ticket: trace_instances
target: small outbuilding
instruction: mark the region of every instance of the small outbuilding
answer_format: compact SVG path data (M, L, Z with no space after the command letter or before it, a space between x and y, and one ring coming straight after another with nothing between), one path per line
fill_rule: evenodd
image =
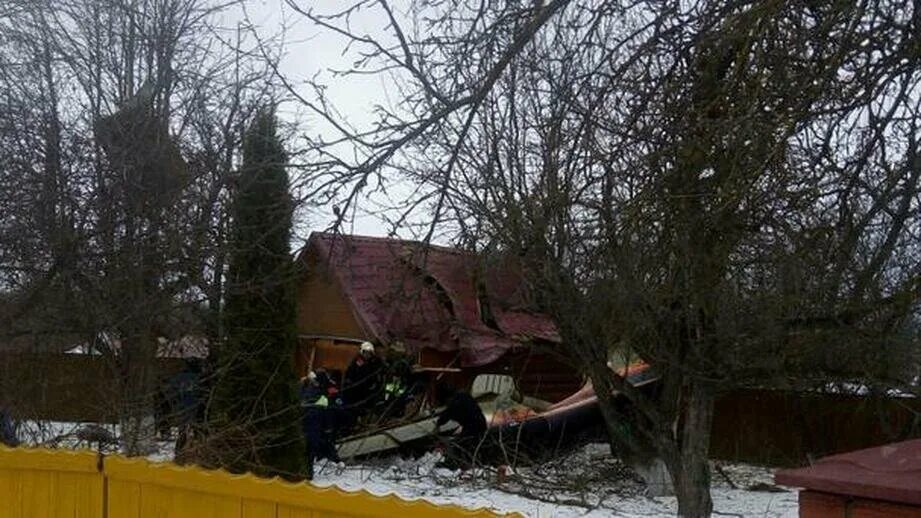
M822 458L811 466L797 469L783 470L775 474L776 484L803 488L799 496L799 517L804 518L898 518L921 517L921 438Z

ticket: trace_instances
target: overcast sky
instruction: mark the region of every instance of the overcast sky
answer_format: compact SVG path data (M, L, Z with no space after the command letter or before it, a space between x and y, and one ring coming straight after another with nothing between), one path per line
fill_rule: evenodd
M336 77L330 71L348 69L357 57L356 50L346 51L346 38L314 25L292 9L282 0L250 0L244 5L250 21L257 25L260 35L268 36L284 31L286 46L280 70L292 82L300 83L319 74L318 78L330 87L327 95L353 126L365 127L372 122L371 111L375 103L386 103L393 90L391 82L386 76L373 75ZM346 229L356 234L385 235L388 227L377 217L362 213L377 210L382 200L365 200L361 206L353 224ZM351 20L353 28L377 36L385 35L386 21L379 10L366 10L355 13ZM334 129L318 118L303 112L297 114L298 105L290 104L282 108L282 118L300 117L306 122L304 130L312 135L321 135L331 138L338 136ZM299 6L306 11L311 10L318 13L327 13L334 9L340 9L348 3L344 0L297 0ZM302 230L319 230L327 227L333 220L331 206L328 210L310 213ZM228 13L224 23L231 27L236 24L238 13ZM393 2L394 9L405 8L406 1Z

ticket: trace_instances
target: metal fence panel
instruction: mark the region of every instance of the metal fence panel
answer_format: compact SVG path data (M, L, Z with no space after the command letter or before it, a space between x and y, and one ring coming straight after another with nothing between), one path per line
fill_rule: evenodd
M98 456L95 452L56 451L0 448L0 518L99 518L103 516L104 496L104 483L103 476L98 469Z
M208 470L113 456L102 457L94 452L77 452L65 450L16 449L0 448L0 518L281 518L386 517L485 518L498 516L488 510L469 510L454 506L437 506L425 501L406 501L392 495L376 496L366 492L348 492L334 488L320 488L304 483L290 483L277 479L263 479L248 475L234 475L221 470Z

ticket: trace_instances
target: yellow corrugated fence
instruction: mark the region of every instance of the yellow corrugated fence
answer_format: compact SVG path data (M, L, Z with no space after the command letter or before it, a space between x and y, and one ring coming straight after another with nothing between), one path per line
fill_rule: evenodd
M0 518L267 518L372 517L450 517L483 518L499 516L487 510L469 510L454 506L437 506L425 501L406 501L392 495L381 497L363 491L349 492L334 488L319 488L306 484L294 484L275 479L263 479L248 475L234 475L221 470L214 471L116 456L104 456L85 451L0 448Z
M0 448L0 518L99 518L104 516L104 480L99 468L100 457L92 452L37 450Z

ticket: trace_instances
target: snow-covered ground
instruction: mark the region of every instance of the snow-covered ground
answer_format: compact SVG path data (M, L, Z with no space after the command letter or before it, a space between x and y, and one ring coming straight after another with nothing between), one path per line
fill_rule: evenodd
M452 471L436 466L441 457L433 452L415 460L392 458L347 465L343 467L327 464L320 467L313 483L320 486L335 486L348 490L363 489L379 495L392 493L407 499L421 498L439 504L453 504L469 508L485 507L501 512L518 512L530 517L674 517L678 506L674 498L648 498L642 483L627 469L609 454L607 445L592 444L554 462L514 470L500 485L496 469L473 472ZM748 517L794 517L798 516L796 492L781 487L782 493L763 490L772 486L772 473L768 469L745 465L721 464L719 471L714 471L712 493L715 511L721 515Z
M70 449L79 448L100 449L106 453L117 453L119 448L118 438L120 434L120 427L116 424L106 424L28 420L19 422L17 428L17 436L24 446L52 448L66 448ZM175 440L161 440L157 438L151 441L154 451L146 457L152 461L161 462L173 460ZM107 439L102 441L98 439Z
M394 494L406 499L424 499L437 504L453 504L468 508L487 508L501 512L517 512L533 518L556 517L674 517L678 507L673 497L647 498L643 483L628 469L610 454L606 444L590 444L552 462L509 470L501 482L496 468L465 471L453 471L436 465L442 459L439 453L429 453L417 459L391 457L337 465L320 462L313 483L321 487L336 486L346 490L366 490L377 495ZM741 464L721 464L712 473L712 495L717 516L792 518L797 517L797 496L794 490L780 488L781 492L765 491L772 486L772 473L769 469ZM81 439L88 424L26 421L20 424L19 435L26 445L65 448L83 447L94 448L99 445ZM173 455L173 441L156 441L156 451L147 457L155 461L169 461ZM102 429L117 437L118 425L104 425ZM118 446L112 445L105 451L114 453Z

